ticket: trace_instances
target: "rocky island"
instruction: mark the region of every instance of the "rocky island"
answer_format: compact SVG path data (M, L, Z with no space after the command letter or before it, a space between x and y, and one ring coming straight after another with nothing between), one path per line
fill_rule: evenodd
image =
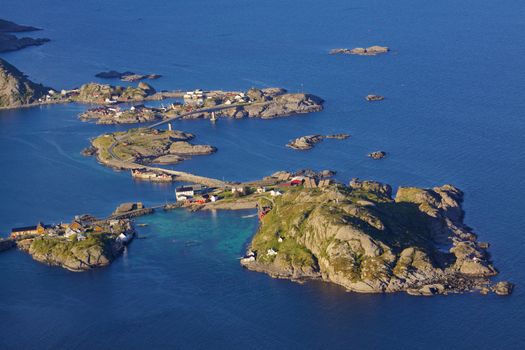
M165 120L186 119L209 119L214 121L221 117L240 119L245 117L267 119L314 112L322 110L324 101L318 97L313 95L300 93L289 93L284 89L278 88L257 89L253 88L245 92L206 91L198 90L183 93L183 103L173 103L166 107L158 108L141 105L133 106L129 109L123 109L113 106L103 106L90 109L80 115L80 119L85 121L94 120L99 124L123 124ZM109 101L122 102L122 99L115 96L111 97L111 93L104 93L104 101ZM144 97L142 100L153 99L160 94L156 94L151 98ZM134 100L141 101L140 96Z
M31 255L34 260L53 266L58 266L76 272L85 271L95 268L107 266L122 253L125 247L133 239L135 232L130 219L115 219L99 220L89 215L77 216L71 223L55 225L44 225L40 223L34 227L27 227L13 230L11 237L19 249Z
M122 168L135 169L140 168L138 164L142 165L151 164L176 164L192 156L212 154L216 151L215 147L207 145L195 145L187 142L195 137L192 134L174 130L161 130L146 128L139 128L126 131L103 135L96 138L91 142L96 154L98 160L103 164L112 167L122 169ZM127 168L124 164L128 164Z
M345 48L341 48L333 49L329 52L333 55L338 54L354 55L367 56L373 56L381 54L384 54L390 51L388 47L378 46L370 46L372 47L364 48L360 48L360 47L351 49Z
M347 186L340 184L311 188L304 186L289 187L279 195L259 201L259 208L264 208L260 226L240 264L249 269L266 273L274 277L299 280L317 279L339 284L350 291L368 293L397 292L403 291L413 295L429 295L462 292L496 290L488 278L498 273L490 261L487 250L488 244L478 242L476 236L469 227L463 224L462 191L450 185L427 189L401 186L393 199L391 186L376 182L354 180Z
M112 70L110 71L97 73L95 76L99 78L108 79L119 79L123 81L130 82L134 82L147 79L157 79L161 77L161 75L155 74L137 74L133 72L128 71L124 72L120 72Z
M293 140L289 142L286 146L298 150L308 150L314 147L318 143L324 139L337 139L342 140L347 139L351 135L345 134L321 135L317 134L315 135L309 135L300 137Z
M20 25L13 22L1 19L0 20L0 52L4 52L13 51L19 50L29 46L38 46L50 41L49 39L45 38L38 38L24 37L20 38L11 33L16 33L37 31L41 29L30 26Z

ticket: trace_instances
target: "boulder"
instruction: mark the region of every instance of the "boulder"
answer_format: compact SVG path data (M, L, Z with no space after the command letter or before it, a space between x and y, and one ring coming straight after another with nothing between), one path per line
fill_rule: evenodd
M297 150L308 150L312 148L317 143L323 140L323 136L319 135L309 135L307 136L303 136L293 140L289 142L286 146Z
M378 95L370 94L365 97L365 99L368 101L379 101L384 100L384 96Z
M514 287L512 283L505 281L501 281L497 283L491 289L498 295L504 296L509 295L512 293Z
M375 151L368 154L368 157L373 159L376 160L382 159L386 156L386 152L382 151Z

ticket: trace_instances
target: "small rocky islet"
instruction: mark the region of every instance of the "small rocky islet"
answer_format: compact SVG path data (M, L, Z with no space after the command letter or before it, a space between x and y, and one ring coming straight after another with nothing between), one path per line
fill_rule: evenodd
M338 48L330 50L329 54L334 55L340 54L349 55L370 56L374 56L387 53L391 50L387 47L375 45L365 48L358 47L353 49L343 48Z
M320 142L324 139L334 139L343 140L349 138L350 136L349 134L339 133L340 134L322 135L319 134L303 136L290 141L286 146L293 149L298 150L308 150L313 148L316 144Z
M368 157L373 159L376 160L382 159L386 157L386 155L387 155L385 151L375 151L368 154Z
M100 72L95 75L95 77L106 79L119 79L125 82L134 82L147 79L151 80L160 78L162 76L158 74L138 74L130 71L120 72L113 70L110 71Z

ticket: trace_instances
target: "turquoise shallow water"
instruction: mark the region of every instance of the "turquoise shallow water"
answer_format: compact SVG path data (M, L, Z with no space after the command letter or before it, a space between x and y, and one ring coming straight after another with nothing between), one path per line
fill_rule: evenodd
M525 53L525 3L518 1L443 1L436 3L372 1L221 1L179 2L97 1L83 2L2 0L0 16L46 29L35 34L53 39L47 45L1 55L34 79L58 88L70 88L92 79L101 70L114 69L163 74L153 85L159 89L219 88L224 89L276 86L315 93L327 100L324 112L278 120L221 121L214 126L205 121L176 122L176 128L197 134L196 141L216 145L220 151L210 157L197 157L176 168L232 180L255 179L281 169L311 168L336 170L341 181L357 176L400 185L433 186L451 182L465 191L466 222L488 243L501 278L518 284L512 297L466 295L419 299L403 295L355 295L323 283L296 284L243 270L236 261L256 227L254 219L242 218L250 213L161 213L139 219L149 224L124 256L107 269L77 274L41 265L15 250L0 255L0 349L104 348L270 348L442 348L520 349L525 346L523 319L525 302L522 286L525 281L523 196L525 183L524 119ZM173 186L133 182L127 173L116 173L79 154L90 138L101 133L125 128L80 123L76 117L86 106L66 105L0 112L0 214L0 233L7 234L11 227L42 221L59 222L80 213L107 214L123 201L141 200L148 204L162 203L173 198ZM291 139L305 134L347 132L353 137L344 141L325 140L310 152L296 152L283 146ZM388 55L369 58L326 55L330 48L374 45L388 45L394 50ZM366 152L384 148L390 155L379 163L365 158ZM387 96L383 103L367 104L362 98L370 92Z

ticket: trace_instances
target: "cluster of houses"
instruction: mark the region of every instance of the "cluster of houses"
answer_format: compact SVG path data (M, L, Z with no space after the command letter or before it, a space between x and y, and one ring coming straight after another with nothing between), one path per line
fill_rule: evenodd
M38 236L45 235L52 237L59 237L70 238L74 237L78 241L86 240L88 233L100 233L104 232L118 234L116 240L125 243L132 239L134 231L129 220L116 220L98 221L95 217L88 215L76 216L71 223L61 223L57 225L46 225L40 222L34 226L12 228L10 238L16 240Z
M104 106L100 106L98 107L90 108L80 116L86 118L90 118L97 117L97 118L104 117L109 117L118 116L122 114L120 107L117 106L113 107Z
M79 91L78 89L70 90L61 90L61 92L60 93L52 89L51 89L46 92L48 93L37 100L41 103L45 102L49 102L61 100L77 95L78 95Z
M203 90L199 89L197 89L193 91L188 91L183 95L184 101L184 103L189 105L200 106L204 105L204 98L205 98Z
M193 203L202 204L209 202L214 202L218 200L217 196L209 194L210 190L208 187L200 184L189 185L181 186L177 187L175 191L176 200L179 202L189 202Z
M223 100L223 104L228 105L242 103L246 103L250 102L250 99L245 93L241 92L242 93L234 94L228 93Z

